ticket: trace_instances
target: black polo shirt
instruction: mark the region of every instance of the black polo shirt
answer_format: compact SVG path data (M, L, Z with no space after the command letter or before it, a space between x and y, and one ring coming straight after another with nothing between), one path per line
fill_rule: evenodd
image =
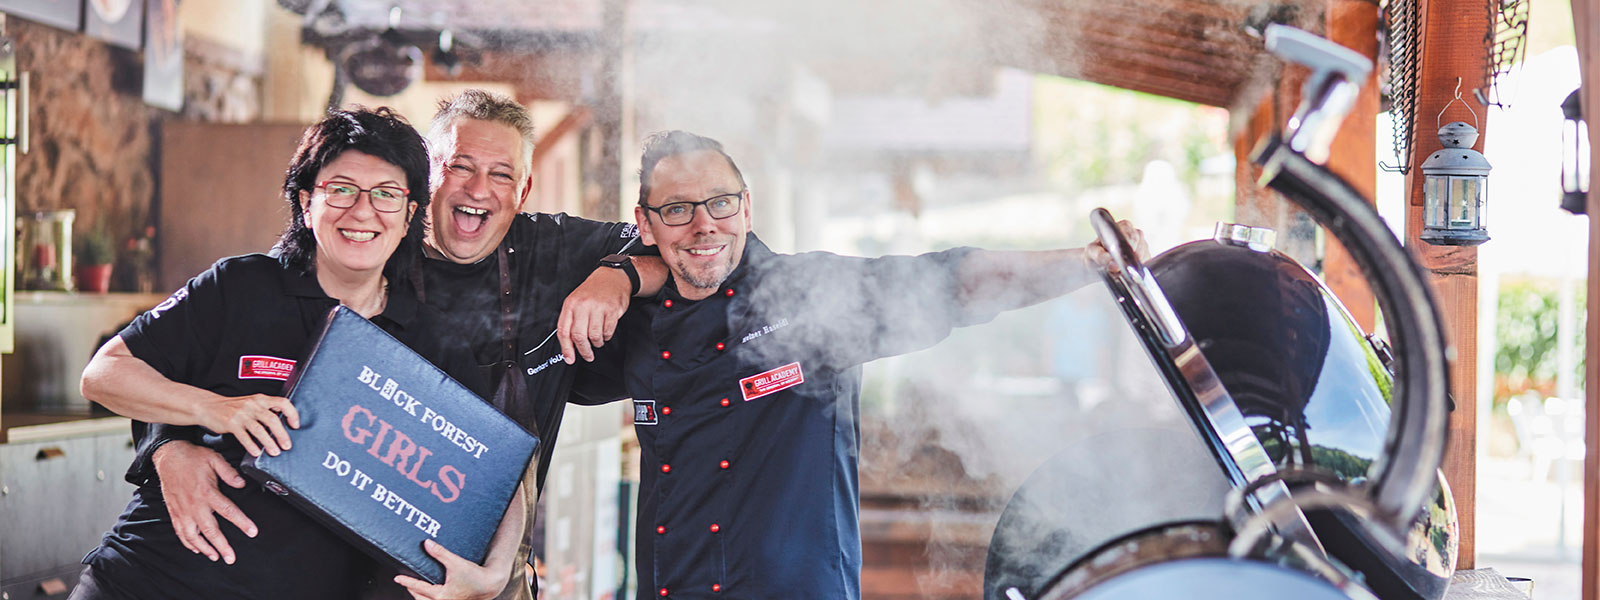
M421 292L425 304L438 310L436 330L471 348L466 360L474 363L492 393L508 370L522 374L524 393L498 408L542 440L537 465L537 483L541 489L548 467L575 374L560 356L560 347L553 335L564 299L594 271L602 257L616 253L655 255L656 248L635 243L639 233L633 224L601 222L560 214L520 213L500 244L507 249L512 309L518 313L514 347L515 363L509 370L501 359L503 352L501 288L498 257L495 253L473 264L460 264L438 259L424 259ZM164 440L188 437L178 428L159 426L147 436L136 423L135 436L140 442L139 453L126 478L137 486L155 480L152 453ZM611 401L621 397L620 383L612 379L604 392L595 392L600 381L590 383L591 394Z
M861 556L858 485L860 364L873 359L923 349L946 337L953 327L988 320L958 303L956 269L967 249L922 255L864 259L817 252L794 255L775 254L750 234L741 262L715 294L699 301L684 300L670 281L658 297L637 301L619 325L620 348L607 344L604 362L621 362L642 453L636 556L640 595L655 598L859 598ZM595 364L596 382L604 387L608 364ZM586 367L577 390L586 394L591 378Z
M221 491L258 525L259 535L252 539L228 524L221 528L238 557L235 565L211 561L184 548L176 536L157 483L140 486L114 528L84 560L109 588L142 598L352 598L366 582L375 565L363 553L302 512L253 482L241 490L223 486ZM283 386L337 301L324 293L314 276L283 267L276 258L255 254L221 260L155 308L137 318L119 334L132 354L168 378L226 396L255 394L282 395ZM418 302L408 285L391 288L385 310L372 321L479 394L487 394L487 385L473 366L462 360L463 350L453 350L434 327L438 317ZM181 436L218 451L235 466L247 455L233 436L191 427L178 429Z

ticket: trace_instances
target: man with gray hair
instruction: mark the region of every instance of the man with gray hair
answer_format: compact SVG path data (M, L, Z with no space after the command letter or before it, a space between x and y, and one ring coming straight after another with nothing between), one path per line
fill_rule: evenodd
M432 195L426 255L413 279L424 302L443 311L446 331L457 331L473 347L477 364L497 390L490 403L541 438L542 450L515 502L522 502L527 511L506 518L482 567L429 542L426 550L447 567L447 581L439 586L401 575L394 580L419 598L530 598L531 594L521 575L530 550L525 543L512 547L531 523L532 507L545 477L575 373L569 364L578 356L593 358L593 349L608 341L632 294L654 294L666 280L666 270L658 257L623 255L644 249L632 224L596 222L567 215L521 212L531 189L534 128L528 110L511 99L477 89L443 100L428 132ZM233 556L216 518L217 514L247 532L254 525L218 491L217 480L240 488L246 481L206 449L186 443L185 428L161 426L147 439L127 477L138 485L158 478L180 536L191 550L232 562ZM376 596L395 595L399 590L378 583Z
M640 596L680 599L859 598L861 564L858 476L861 364L934 345L957 327L986 321L998 312L1037 303L1099 280L1097 266L1110 259L1098 242L1084 248L1008 253L966 247L914 256L850 257L821 252L778 254L767 248L752 230L753 196L736 164L717 141L681 130L654 135L644 144L636 218L644 242L656 246L672 277L655 297L638 298L619 324L620 343L609 344L579 379L579 394L598 384L597 402L613 396L613 373L621 369L642 453L635 555ZM1146 255L1142 234L1124 220L1117 226Z

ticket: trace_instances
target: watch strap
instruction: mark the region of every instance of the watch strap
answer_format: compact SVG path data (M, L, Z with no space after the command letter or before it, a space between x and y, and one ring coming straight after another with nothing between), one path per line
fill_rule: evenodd
M602 258L598 266L620 269L628 276L631 286L630 297L639 293L641 286L640 278L631 256L619 254L612 254Z

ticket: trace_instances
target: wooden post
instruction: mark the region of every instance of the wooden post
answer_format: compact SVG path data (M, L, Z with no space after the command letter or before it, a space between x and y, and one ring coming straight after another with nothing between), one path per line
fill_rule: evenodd
M1589 218L1588 272L1587 287L1588 292L1585 375L1587 404L1585 412L1586 448L1584 475L1582 578L1582 598L1586 600L1600 600L1600 304L1592 300L1600 296L1600 237L1600 194L1589 193L1586 201ZM1579 58L1582 87L1581 99L1589 130L1585 132L1591 142L1599 140L1600 120L1596 115L1600 108L1600 61L1595 61L1589 53L1600 39L1600 0L1573 0L1571 4ZM1591 151L1590 174L1600 173L1600 156Z
M1346 116L1333 142L1326 166L1350 184L1371 202L1376 200L1376 115L1379 111L1378 70L1374 68L1367 81L1363 83L1350 113ZM1372 332L1375 325L1376 306L1374 296L1364 276L1348 251L1330 235L1326 239L1322 277L1365 331ZM1362 0L1329 0L1327 15L1327 36L1329 40L1354 50L1375 61L1377 54L1378 7L1376 3Z
M1236 160L1236 201L1234 223L1271 228L1276 232L1275 248L1312 270L1317 267L1315 242L1316 224L1308 214L1273 190L1259 185L1262 169L1251 161L1253 150L1258 142L1272 132L1280 129L1298 106L1301 88L1307 74L1306 69L1296 64L1284 63L1282 75L1274 89L1256 106L1242 132L1233 141Z
M1406 215L1406 243L1430 272L1446 329L1446 339L1453 349L1449 388L1457 404L1450 418L1449 438L1442 468L1452 490L1460 521L1459 569L1475 568L1475 547L1477 304L1477 248L1468 246L1435 246L1421 241L1424 196L1421 163L1442 146L1436 133L1441 125L1460 120L1472 124L1473 117L1462 104L1471 105L1480 135L1473 149L1481 151L1487 135L1486 108L1475 100L1472 89L1484 87L1484 65L1489 49L1485 42L1492 24L1481 0L1423 0L1420 45L1421 52L1410 169L1406 177L1409 202ZM1459 78L1462 101L1454 101ZM1439 123L1435 118L1450 104Z

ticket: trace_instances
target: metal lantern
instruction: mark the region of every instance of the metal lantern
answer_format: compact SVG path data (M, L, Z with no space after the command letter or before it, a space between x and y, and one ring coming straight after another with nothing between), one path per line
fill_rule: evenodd
M1580 88L1571 93L1562 104L1565 120L1562 131L1563 140L1561 181L1563 193L1561 203L1562 208L1576 215L1586 214L1586 196L1588 191L1590 165L1588 135L1588 130L1582 115Z
M1485 156L1471 148L1478 138L1477 128L1457 120L1440 128L1439 135L1443 148L1433 153L1421 166L1424 177L1424 229L1420 236L1422 240L1435 245L1477 245L1489 240L1484 223L1484 213L1487 202L1487 182L1491 167Z

